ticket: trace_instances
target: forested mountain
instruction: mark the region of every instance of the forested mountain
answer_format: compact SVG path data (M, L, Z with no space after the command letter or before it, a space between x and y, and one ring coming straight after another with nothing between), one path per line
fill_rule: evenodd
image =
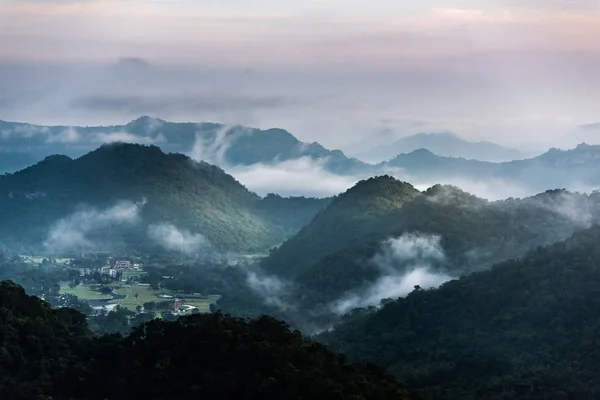
M471 195L455 187L437 185L421 193L409 184L384 176L360 182L353 188L336 198L307 226L272 252L261 264L261 270L272 279L284 281L285 289L264 297L262 307L269 306L269 311L306 330L323 328L335 321L336 315L351 310L353 298L358 306L365 302L376 305L390 292L397 297L400 293L381 289L380 286L400 286L406 276L418 269L425 275L414 279L430 281L430 276L445 280L488 268L495 263L523 255L538 246L551 244L566 238L575 230L600 221L600 193L585 195L560 190L550 191L528 198L490 202ZM220 302L226 310L248 310L250 302L237 300L225 296Z
M512 260L494 266L491 270L477 273L446 283L438 289L426 290L416 289L406 297L388 303L379 311L372 313L358 310L332 332L322 334L320 338L338 350L347 352L355 360L369 360L385 367L413 387L423 390L433 398L454 399L592 399L600 397L600 376L597 372L600 356L598 346L600 327L598 312L600 305L600 227L596 225L588 229L575 232L567 241L534 250L520 260Z
M284 323L265 316L254 321L213 314L184 317L175 322L152 321L134 330L130 336L124 338L118 335L95 337L87 329L84 315L67 308L53 310L39 298L27 296L22 288L9 281L0 282L0 398L16 400L47 399L197 399L399 399L418 399L418 395L408 390L374 366L348 363L344 356L330 352L322 345L302 337L300 333L290 331Z
M539 192L556 188L563 188L582 187L587 189L600 187L600 175L596 172L600 166L600 146L582 144L571 150L552 149L537 157L521 160L498 163L487 162L448 157L437 155L426 149L419 149L407 154L401 154L388 162L379 164L378 168L393 170L398 169L404 175L415 181L436 182L445 182L449 180L456 180L486 182L505 182L535 192Z
M523 158L523 153L517 150L506 148L491 142L484 141L478 142L469 142L452 133L446 132L440 133L421 133L405 137L392 142L377 147L360 154L359 157L367 161L376 162L388 160L402 153L409 153L421 149L425 149L442 156L475 159L482 161L501 162L516 160Z
M39 163L18 172L0 177L0 238L5 244L14 246L50 244L49 252L54 248L86 246L93 241L96 246L111 246L118 242L137 249L157 244L150 243L146 233L150 227L166 224L188 232L197 242L206 242L220 251L260 252L272 247L310 221L317 212L327 204L328 200L298 198L286 199L276 196L270 196L263 200L218 167L205 163L198 163L181 154L165 154L158 147L117 143L103 146L77 159L71 159L66 156L50 156Z
M271 129L263 130L241 126L231 126L214 123L177 123L144 116L124 125L85 127L61 126L40 126L30 124L0 121L0 172L12 172L23 168L52 154L63 154L73 157L78 157L106 142L122 141L158 145L165 151L192 154L198 159L222 166L249 165L259 163L270 163L306 157L325 161L325 168L337 173L355 173L366 169L370 166L355 159L346 157L340 150L327 150L318 143L303 143L286 130L280 129Z

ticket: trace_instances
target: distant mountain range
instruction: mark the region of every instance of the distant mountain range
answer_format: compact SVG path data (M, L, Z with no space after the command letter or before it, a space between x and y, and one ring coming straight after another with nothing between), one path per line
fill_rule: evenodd
M305 143L300 141L287 131L280 129L263 130L239 126L231 126L213 123L175 123L145 116L124 125L88 127L58 126L40 126L30 124L0 121L0 172L12 172L23 168L52 154L62 154L72 157L80 156L104 143L121 141L143 144L154 144L166 151L192 155L195 159L204 161L224 167L262 163L267 164L305 157L323 160L327 169L334 173L352 174L366 170L370 166L358 160L346 157L342 151L326 149L318 143Z
M598 171L600 164L600 146L583 144L569 150L551 149L540 156L528 159L499 163L493 163L461 158L443 157L424 149L419 150L406 154L401 154L388 162L379 164L378 167L414 182L446 182L456 180L493 183L507 183L519 188L523 188L532 193L558 188L567 188L571 190L588 190L600 188L600 175Z
M443 132L445 133L421 133L402 138L390 143L384 144L359 154L358 157L364 161L376 163L389 160L402 153L409 153L421 149L426 149L436 154L441 156L481 160L479 161L499 162L516 160L525 158L525 154L517 150L506 148L488 141L470 142L463 139L452 133Z
M276 165L281 162L307 158L316 162L316 166L334 174L348 176L355 181L373 176L388 174L420 186L430 186L437 183L462 185L463 182L478 182L488 186L504 186L512 188L511 192L523 196L558 188L588 191L600 187L600 146L583 144L572 150L551 149L538 157L496 163L469 158L491 158L492 152L499 158L520 158L523 154L486 142L468 143L450 134L420 134L399 141L397 146L389 146L384 150L394 157L387 161L372 165L348 156L339 150L328 150L318 143L303 143L283 129L259 129L210 123L175 123L149 117L141 117L125 125L98 127L40 126L18 123L0 122L0 172L11 172L24 168L53 154L61 154L76 158L107 142L133 142L159 146L163 151L181 153L234 172L236 168L259 164ZM473 157L449 157L442 154L468 155ZM402 154L396 154L400 149L407 149ZM430 147L410 150L418 146Z
M311 220L314 215L328 203L329 199L285 198L273 195L262 198L247 189L220 168L203 162L199 163L181 154L166 154L156 146L117 143L105 145L77 159L55 155L20 171L0 177L0 242L6 246L28 246L49 252L114 249L118 247L149 249L164 247L178 252L181 248L193 252L206 252L212 249L222 252L261 253L280 243Z

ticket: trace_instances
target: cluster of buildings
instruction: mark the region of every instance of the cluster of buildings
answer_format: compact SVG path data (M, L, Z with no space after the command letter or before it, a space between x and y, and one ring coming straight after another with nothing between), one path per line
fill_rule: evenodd
M106 261L108 265L100 267L93 267L79 268L79 277L91 277L96 275L100 275L103 279L104 277L108 278L117 279L121 277L123 270L129 269L138 270L141 268L141 263L133 263L128 260L117 260L113 263L110 259Z

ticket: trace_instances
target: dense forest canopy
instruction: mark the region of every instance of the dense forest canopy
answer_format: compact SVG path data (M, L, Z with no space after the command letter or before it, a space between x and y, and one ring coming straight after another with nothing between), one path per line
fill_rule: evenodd
M240 319L217 314L199 315L181 318L175 322L155 320L137 328L128 336L95 336L87 330L84 315L68 308L54 309L36 297L27 296L22 288L8 280L0 283L0 398L17 400L48 399L198 399L244 398L249 399L415 399L420 398L374 366L349 363L344 356L331 352L323 345L305 338L297 331L293 332L282 322L266 316L253 320Z
M373 313L357 310L333 331L320 335L320 339L357 360L369 360L387 368L397 377L434 398L455 399L592 399L600 397L600 381L596 370L600 359L598 348L600 325L598 310L600 306L600 226L596 225L589 229L577 231L566 241L534 250L522 259L498 264L489 271L479 272L444 284L438 289L427 290L415 289L409 296L388 303L379 311Z

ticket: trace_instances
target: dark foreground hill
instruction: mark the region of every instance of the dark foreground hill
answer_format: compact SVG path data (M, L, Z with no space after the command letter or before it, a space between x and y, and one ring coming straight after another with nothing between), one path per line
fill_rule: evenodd
M600 226L595 226L589 229L577 231L569 240L535 250L520 260L509 261L495 266L492 270L478 273L446 283L437 290L415 290L405 298L391 302L375 313L357 310L348 321L320 338L340 351L344 351L357 360L369 360L387 368L398 377L435 398L454 399L600 399L599 351L600 333Z
M39 163L18 172L0 177L0 239L5 245L40 247L45 243L48 251L79 250L91 247L110 249L117 245L126 245L128 250L159 246L147 235L150 226L164 226L160 232L172 232L171 226L188 232L188 238L181 237L187 243L209 243L215 250L253 253L263 251L277 244L309 222L316 213L327 204L328 200L300 198L286 199L276 196L270 196L263 200L218 167L203 162L199 163L181 154L165 154L158 147L117 143L103 146L77 159L61 156L50 156ZM163 244L179 249L179 235L175 233L170 242ZM169 235L159 235L161 240Z
M344 356L330 352L324 346L291 331L281 322L266 316L256 320L236 319L219 314L199 315L182 318L175 322L153 321L134 330L129 337L113 336L95 337L87 330L84 315L69 309L53 309L37 298L27 296L22 288L9 281L0 282L0 398L13 400L128 399L381 399L409 400L420 398L396 382L374 366L348 363Z

